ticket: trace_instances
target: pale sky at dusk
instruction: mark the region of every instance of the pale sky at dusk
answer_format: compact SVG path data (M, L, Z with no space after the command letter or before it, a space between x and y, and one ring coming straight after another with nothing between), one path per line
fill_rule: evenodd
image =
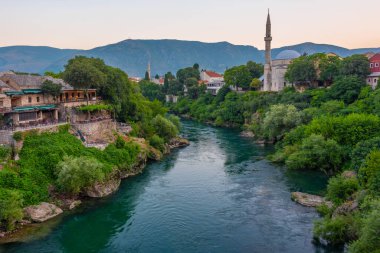
M226 41L241 45L252 45L262 49L264 46L265 24L268 7L271 11L273 39L273 48L307 42L333 44L349 48L380 47L380 0L222 0L0 0L1 11L0 20L0 46L21 45L43 45L64 48L86 49L118 42L125 39L169 39L194 40L208 42Z

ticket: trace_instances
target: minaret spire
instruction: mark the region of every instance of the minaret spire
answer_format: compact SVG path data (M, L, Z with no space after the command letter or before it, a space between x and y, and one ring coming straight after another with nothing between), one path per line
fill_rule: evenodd
M264 38L265 42L265 57L264 76L264 91L269 91L271 90L272 80L272 71L271 67L272 63L271 56L271 43L272 39L271 32L271 26L270 13L268 8L268 13L266 27L266 37Z

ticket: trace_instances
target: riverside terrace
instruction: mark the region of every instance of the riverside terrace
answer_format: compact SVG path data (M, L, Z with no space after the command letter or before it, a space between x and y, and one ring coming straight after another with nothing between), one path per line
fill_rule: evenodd
M71 86L60 79L53 78L48 76L41 76L20 74L16 74L12 72L2 72L0 75L0 128L6 128L25 127L60 123L68 120L66 110L75 107L88 104L85 95L85 90L75 89ZM46 80L61 85L61 94L56 98L48 94L42 93L41 86ZM88 89L89 104L96 104L98 100L95 89Z

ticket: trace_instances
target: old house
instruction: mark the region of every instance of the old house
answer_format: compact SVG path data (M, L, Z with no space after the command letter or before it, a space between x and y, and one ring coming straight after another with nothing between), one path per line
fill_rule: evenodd
M370 63L370 70L371 74L367 77L367 84L372 86L373 89L375 89L379 81L380 77L380 53L374 55L369 59Z
M18 74L11 72L4 72L0 74L0 113L2 117L2 128L31 126L36 125L57 123L60 121L66 121L65 109L79 106L87 104L84 90L76 89L66 83L62 80L46 76L42 76L23 74ZM48 94L44 94L41 89L42 84L48 80L60 84L62 88L60 96L56 98ZM95 88L88 91L90 105L97 101Z

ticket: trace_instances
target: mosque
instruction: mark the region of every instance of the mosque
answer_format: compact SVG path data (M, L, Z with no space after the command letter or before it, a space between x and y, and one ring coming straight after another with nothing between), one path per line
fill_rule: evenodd
M272 60L271 53L271 43L272 39L271 32L271 23L269 11L268 12L266 28L266 37L264 38L265 42L265 61L263 81L263 85L262 90L265 91L280 91L288 86L292 86L292 84L288 82L285 78L285 74L289 65L292 61L292 60L301 56L299 52L292 50L285 50L281 52Z

